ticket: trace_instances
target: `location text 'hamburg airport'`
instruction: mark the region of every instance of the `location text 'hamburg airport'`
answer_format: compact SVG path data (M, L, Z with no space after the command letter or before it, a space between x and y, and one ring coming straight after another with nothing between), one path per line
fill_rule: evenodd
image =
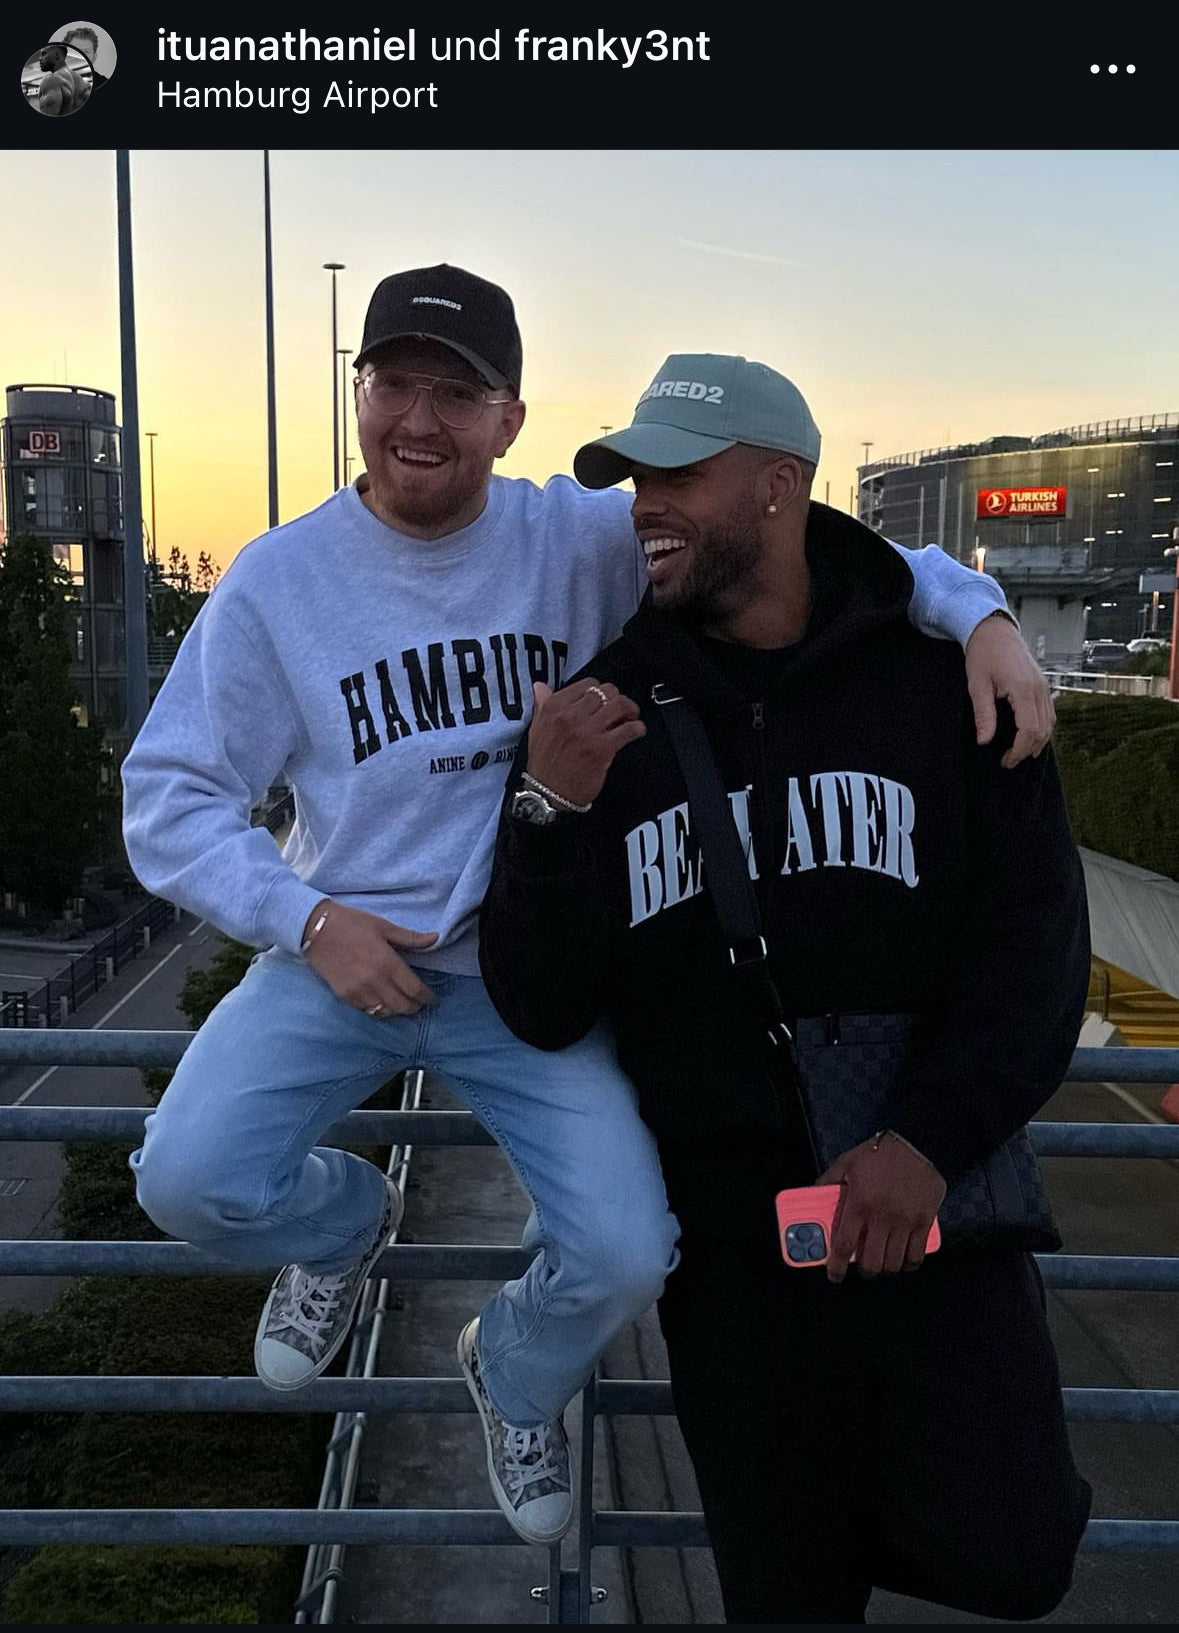
M386 35L376 28L368 34L320 37L302 29L265 36L191 36L160 27L158 55L161 62L192 63L290 62L327 63L497 63L509 59L521 64L599 63L627 70L640 63L710 62L710 35L673 35L659 28L637 35L614 35L603 29L583 35L546 35L522 28L506 38L498 27L485 36L429 35L419 42L415 27L400 35ZM309 85L251 84L195 85L159 80L159 107L163 109L282 109L305 114L311 107L312 91ZM437 107L438 84L390 85L332 80L319 105L370 112L417 107Z

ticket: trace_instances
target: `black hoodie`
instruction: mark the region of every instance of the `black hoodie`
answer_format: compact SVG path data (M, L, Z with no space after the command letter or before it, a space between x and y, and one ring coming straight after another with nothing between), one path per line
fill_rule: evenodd
M1014 730L1005 705L995 743L978 748L959 647L918 633L905 617L913 582L905 562L879 537L844 514L812 504L806 542L816 601L805 638L779 660L698 637L645 600L620 637L585 670L639 702L648 735L621 751L591 812L541 828L510 817L519 770L508 789L481 926L481 965L491 997L510 1028L539 1049L559 1049L580 1038L601 1015L613 1021L621 1064L637 1085L642 1115L661 1139L694 1139L780 1129L783 1124L756 1009L732 970L691 832L684 783L652 688L661 683L693 704L703 720L741 832L752 839L758 901L772 972L788 1016L921 1011L937 1018L933 1039L911 1070L890 1123L952 1180L1028 1120L1059 1086L1076 1042L1089 976L1088 924L1083 879L1050 750L1008 772L998 764Z

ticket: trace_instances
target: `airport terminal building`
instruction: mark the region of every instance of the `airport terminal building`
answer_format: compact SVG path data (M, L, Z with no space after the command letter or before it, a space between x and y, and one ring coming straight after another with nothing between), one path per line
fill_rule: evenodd
M1091 423L1037 436L996 436L979 443L904 454L866 464L859 469L858 512L861 520L891 539L911 547L936 541L959 560L984 568L1001 582L1033 648L1045 662L1067 664L1079 656L1082 639L1128 640L1156 632L1169 635L1175 569L1163 552L1179 537L1179 413Z

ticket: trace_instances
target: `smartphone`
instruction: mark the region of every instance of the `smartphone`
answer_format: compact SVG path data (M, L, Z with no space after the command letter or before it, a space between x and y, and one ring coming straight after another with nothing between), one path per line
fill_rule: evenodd
M775 1197L780 1245L785 1264L795 1268L826 1265L830 1254L830 1238L842 1188L837 1184L783 1190ZM927 1253L937 1251L941 1244L940 1230L936 1217L931 1226L926 1245Z

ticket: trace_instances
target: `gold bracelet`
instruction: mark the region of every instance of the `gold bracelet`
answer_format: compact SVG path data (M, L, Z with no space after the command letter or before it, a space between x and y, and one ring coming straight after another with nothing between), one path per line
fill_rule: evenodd
M326 923L332 903L326 902L302 943L300 949L301 954L306 954Z

